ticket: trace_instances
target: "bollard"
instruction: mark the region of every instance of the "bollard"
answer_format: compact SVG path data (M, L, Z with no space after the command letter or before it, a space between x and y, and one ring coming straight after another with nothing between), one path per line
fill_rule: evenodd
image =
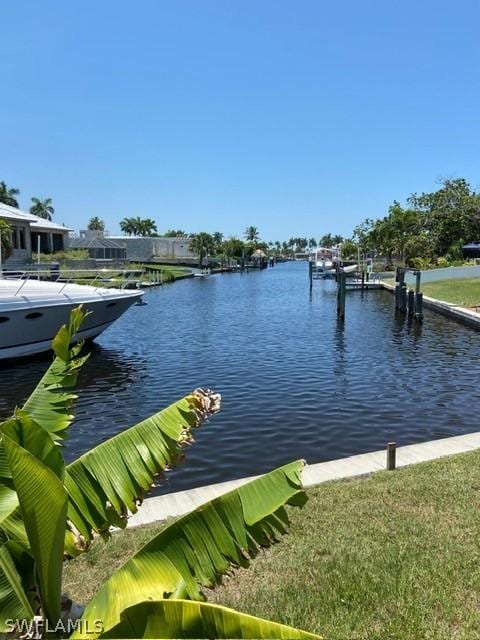
M408 315L409 317L413 317L415 312L415 293L413 289L408 290L408 296L407 300L408 306Z
M386 469L389 471L395 470L396 466L396 443L394 442L390 442L388 443L387 444L387 460Z

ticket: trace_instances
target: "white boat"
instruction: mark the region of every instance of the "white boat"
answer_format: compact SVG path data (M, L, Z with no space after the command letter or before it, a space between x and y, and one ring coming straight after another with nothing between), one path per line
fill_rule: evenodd
M91 286L57 282L50 282L16 278L14 279L0 279L0 360L29 356L50 350L52 340L60 327L68 321L71 309L83 305L84 310L92 312L85 320L76 339L92 339L99 335L124 313L129 307L141 300L143 292L136 290L109 289Z

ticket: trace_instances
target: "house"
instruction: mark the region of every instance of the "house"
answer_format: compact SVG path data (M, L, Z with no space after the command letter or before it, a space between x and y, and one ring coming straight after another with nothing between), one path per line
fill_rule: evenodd
M32 260L32 252L40 246L40 253L52 253L64 250L71 229L59 224L22 211L17 208L0 203L0 219L4 219L11 228L12 254L6 263L26 263Z
M159 262L185 264L198 264L198 256L190 250L190 243L191 239L187 237L149 237L109 236L109 239L119 243L126 248L127 260L135 262Z
M103 231L91 230L80 230L80 237L68 238L67 250L83 249L88 250L89 258L99 260L111 260L126 261L127 257L127 250L125 245L104 236Z

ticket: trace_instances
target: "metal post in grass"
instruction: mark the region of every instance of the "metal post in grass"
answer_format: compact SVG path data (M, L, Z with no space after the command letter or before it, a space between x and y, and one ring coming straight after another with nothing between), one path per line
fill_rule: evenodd
M407 301L408 305L408 315L409 317L413 317L415 312L415 293L413 289L409 289L411 290L408 290L408 297Z
M387 458L386 469L389 471L395 470L396 466L396 442L388 442L387 445Z

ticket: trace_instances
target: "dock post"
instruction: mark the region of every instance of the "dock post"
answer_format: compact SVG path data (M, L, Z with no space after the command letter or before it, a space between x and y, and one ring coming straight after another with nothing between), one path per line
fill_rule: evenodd
M413 317L415 312L415 293L413 289L409 289L408 292L408 315L409 317Z
M407 291L406 284L402 282L400 290L400 305L401 311L405 313L407 310Z
M337 288L337 319L344 320L345 318L345 304L346 282L346 275L343 271L338 273Z
M398 310L400 309L400 284L396 283L398 284L395 284L395 309Z
M420 285L421 275L421 271L418 270L415 275L416 276L415 291L416 294L420 293Z
M389 471L395 470L396 466L396 443L394 442L390 442L388 443L387 444L387 458L386 469Z
M312 288L313 272L313 263L310 259L309 262L309 281L310 289Z
M423 292L419 292L415 294L415 319L419 321L423 320Z

